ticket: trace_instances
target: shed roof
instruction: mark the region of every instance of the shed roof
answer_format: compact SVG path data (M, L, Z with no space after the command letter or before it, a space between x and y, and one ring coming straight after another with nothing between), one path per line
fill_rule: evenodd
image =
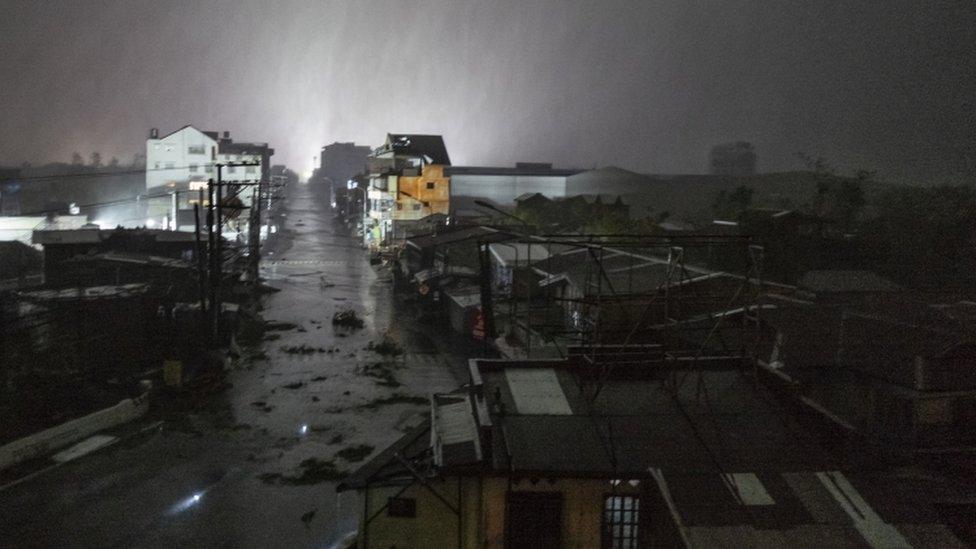
M497 230L489 227L477 226L470 226L457 229L422 235L411 237L406 240L406 245L413 248L420 250L427 248L471 239L475 239L489 235L500 234Z
M801 279L799 286L810 291L817 292L832 293L877 292L892 292L902 290L902 287L870 271L862 270L820 270L806 272Z
M549 257L549 249L547 246L540 244L520 242L508 242L504 243L495 243L489 244L489 249L492 255L504 266L524 266L538 260L543 260Z

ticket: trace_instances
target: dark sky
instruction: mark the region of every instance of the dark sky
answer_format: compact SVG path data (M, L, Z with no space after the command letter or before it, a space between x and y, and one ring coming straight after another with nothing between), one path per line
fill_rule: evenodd
M976 169L976 2L906 1L748 1L640 0L627 2L546 0L308 1L0 0L0 163L67 161L73 151L128 159L143 147L150 126L166 132L190 122L203 129L228 130L239 140L269 141L278 151L274 159L305 171L321 145L337 140L377 145L387 131L443 134L455 164L508 164L520 160L584 167L614 165L645 172L702 172L711 146L730 139L754 142L762 171L798 168L797 151L823 157L842 170L877 169L885 178L925 182L971 180Z

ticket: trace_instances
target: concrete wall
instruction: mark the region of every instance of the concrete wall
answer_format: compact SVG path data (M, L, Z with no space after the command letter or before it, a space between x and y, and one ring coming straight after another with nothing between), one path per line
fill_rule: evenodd
M416 518L401 518L387 517L384 510L373 520L364 536L363 526L364 520L360 521L359 547L436 548L452 548L458 546L457 534L458 522L456 516L440 501L425 488L418 484L407 489L400 497L415 498L417 511ZM571 549L587 549L600 546L604 498L613 491L607 479L537 479L534 484L529 478L511 482L511 490L518 492L559 492L563 495L562 532L563 547ZM474 478L461 478L461 546L468 548L505 548L506 497L509 489L509 480L503 477ZM365 516L371 516L381 509L388 499L400 491L399 487L371 488L366 495ZM458 500L458 479L450 478L431 483L445 499L453 504ZM640 490L624 482L616 487L616 494L639 494Z
M424 166L421 176L401 176L396 178L396 183L390 182L391 192L396 188L396 204L393 214L393 220L410 220L419 219L435 213L449 214L450 200L451 179L444 176L443 166L437 165ZM428 190L427 183L432 183L434 188ZM402 194L406 192L409 196ZM425 201L428 205L424 206Z
M563 497L563 509L562 516L563 524L562 535L563 547L569 549L586 549L601 546L601 529L604 498L611 493L611 486L608 480L602 479L539 479L534 483L529 479L512 482L511 490L517 492L560 492ZM505 548L505 505L509 479L498 477L484 480L484 505L482 519L484 526L483 547L498 548ZM639 490L623 482L615 489L618 494L638 494Z
M371 488L365 495L364 509L366 518L380 512L367 527L364 517L360 521L360 531L357 548L377 548L420 549L457 548L459 519L450 509L427 489L419 484L414 484L398 497L416 500L416 517L388 517L386 511L380 511L390 498L400 491L401 487L387 487ZM455 479L434 480L429 483L443 498L461 511L460 523L462 547L473 548L480 547L477 536L480 480L476 478ZM458 499L459 481L461 498Z
M144 396L134 399L125 399L116 405L70 421L23 438L0 447L0 469L24 461L46 455L55 450L59 449L99 431L125 423L144 415L148 409L148 397Z

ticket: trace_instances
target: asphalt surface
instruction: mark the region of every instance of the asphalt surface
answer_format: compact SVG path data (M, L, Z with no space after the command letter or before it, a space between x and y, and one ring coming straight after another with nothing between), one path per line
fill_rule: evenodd
M280 292L265 297L263 318L286 324L267 335L254 356L237 360L227 378L231 386L190 411L157 406L146 421L165 420L161 429L131 439L0 492L0 547L333 547L354 531L361 500L356 493L335 494L335 481L289 482L306 477L308 459L330 464L339 472L351 470L370 458L353 452L374 454L421 420L426 407L417 397L458 387L469 349L440 335L447 331L428 321L419 322L416 311L393 298L390 278L369 265L365 252L336 225L323 197L307 184L288 189L280 238L263 257L262 276ZM338 329L331 324L332 313L351 307L366 323L361 330ZM367 349L370 342L379 342L386 333L405 351L394 359ZM381 371L369 369L378 362L395 363ZM336 454L349 449L346 460Z

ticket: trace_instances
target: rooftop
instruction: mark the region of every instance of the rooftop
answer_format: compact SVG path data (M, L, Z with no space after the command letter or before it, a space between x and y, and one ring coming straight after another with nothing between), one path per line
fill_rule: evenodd
M664 363L647 368L614 369L609 377L565 360L518 361L471 359L469 391L432 397L431 420L412 431L339 484L340 490L378 484L411 482L420 469L434 476L457 474L500 475L515 479L606 479L608 494L621 482L659 496L667 507L684 544L689 547L754 547L819 546L842 547L963 547L941 516L938 504L974 501L964 490L915 469L860 468L832 449L842 447L796 421L758 381L740 369L741 362L730 362L706 369L691 367L666 373ZM678 374L677 390L664 382L672 372Z
M451 163L442 136L438 135L406 134L388 134L386 147L399 156L413 156L425 158L427 163L449 166Z
M818 271L809 271L803 275L798 285L802 288L817 293L846 293L869 292L893 292L903 290L900 286L870 271L860 270L820 270Z
M120 234L142 237L150 237L157 242L195 242L194 233L188 232L157 229L113 229L83 228L79 229L57 230L34 230L33 235L33 243L46 245L97 243L104 241L115 235Z
M580 169L562 168L554 168L548 164L523 164L512 167L466 166L452 166L444 171L446 176L460 175L512 176L534 176L567 177L585 171Z

